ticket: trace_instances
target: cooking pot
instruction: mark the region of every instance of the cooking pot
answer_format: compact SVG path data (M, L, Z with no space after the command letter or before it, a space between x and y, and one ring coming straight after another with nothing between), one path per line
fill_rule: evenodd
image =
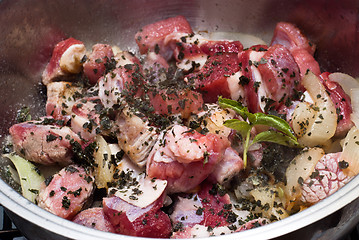
M155 1L138 0L128 1L89 0L35 1L0 1L0 136L3 141L10 126L15 123L16 110L25 105L30 107L32 116L40 116L44 114L45 98L44 87L40 84L41 80L40 75L50 57L54 45L65 37L73 37L82 41L90 48L92 44L100 42L116 45L123 49L135 50L134 33L144 25L175 15L184 15L195 30L239 32L256 35L269 43L275 26L278 21L288 21L296 24L317 46L316 58L319 62L323 71L342 71L357 77L359 73L359 49L357 29L358 0L330 1L299 0L295 1L277 0L227 0L223 1L207 0ZM355 177L339 191L304 211L277 222L244 232L209 238L226 240L235 239L338 239L350 231L359 222L359 177ZM31 203L7 185L4 181L0 180L0 201L15 224L28 239L141 239L132 237L102 232L84 227L53 215ZM1 164L6 164L4 159Z

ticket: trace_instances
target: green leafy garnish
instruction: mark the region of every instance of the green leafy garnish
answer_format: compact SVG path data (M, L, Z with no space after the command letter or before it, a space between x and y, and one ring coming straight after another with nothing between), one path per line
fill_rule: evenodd
M284 120L276 116L262 113L261 112L255 113L250 113L247 108L240 103L236 101L220 97L219 98L219 105L223 108L228 108L232 109L240 115L244 120L244 121L237 119L233 119L225 121L224 125L235 130L239 132L242 137L243 141L243 148L244 150L243 155L244 169L247 165L247 154L249 147L255 143L262 142L270 142L292 147L300 147L296 137L293 132L289 124ZM250 141L251 131L255 125L263 125L271 127L271 129L260 133L255 136L252 141Z

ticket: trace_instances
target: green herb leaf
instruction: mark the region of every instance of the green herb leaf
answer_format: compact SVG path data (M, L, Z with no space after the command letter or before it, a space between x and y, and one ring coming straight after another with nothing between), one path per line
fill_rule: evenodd
M242 116L245 121L242 121L238 119L234 119L228 120L224 122L224 126L231 128L237 131L241 134L243 141L243 156L244 168L246 168L247 162L247 153L250 146L251 145L257 142L271 142L292 147L300 147L296 137L293 132L289 124L284 120L278 117L273 115L269 115L259 112L254 114L249 112L247 108L240 103L236 101L219 97L218 101L220 106L223 108L228 108L232 109ZM277 130L270 130L257 134L254 138L252 142L250 142L251 130L255 125L266 125Z
M262 113L255 113L255 114L257 118L255 124L265 125L271 127L272 127L282 132L290 137L295 140L296 140L296 138L294 134L292 133L290 125L284 120L279 117L273 115L269 115Z
M247 133L251 130L252 126L248 123L244 121L242 121L238 119L231 119L224 122L224 126L225 126L238 131L241 135L244 140L247 135Z
M228 108L232 109L242 116L245 119L247 119L247 114L249 113L246 107L245 107L240 103L236 101L229 99L223 98L220 96L218 100L220 107L224 108Z
M253 143L262 142L270 142L291 147L298 147L299 145L299 143L294 139L280 132L278 132L273 130L269 130L260 133L255 136L252 142L253 145Z

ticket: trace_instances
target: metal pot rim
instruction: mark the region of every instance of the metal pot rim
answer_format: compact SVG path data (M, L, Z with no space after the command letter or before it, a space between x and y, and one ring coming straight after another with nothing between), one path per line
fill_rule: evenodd
M309 225L331 214L345 206L357 198L359 194L354 190L359 188L359 175L344 186L332 195L312 206L298 213L279 221L257 228L237 233L202 239L221 239L225 240L236 239L254 239L269 239L287 234ZM0 180L0 204L22 218L35 224L49 231L71 239L83 239L94 240L99 238L109 240L118 239L118 234L108 233L85 227L54 215L32 203L23 197L13 189L7 185L4 181ZM124 239L149 239L147 238L142 238L120 235Z

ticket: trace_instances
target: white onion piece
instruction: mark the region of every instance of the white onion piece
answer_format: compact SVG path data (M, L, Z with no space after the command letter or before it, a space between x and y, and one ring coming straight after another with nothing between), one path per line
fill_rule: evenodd
M242 44L244 48L248 48L254 45L267 45L266 42L259 38L253 35L241 33L233 32L213 32L209 33L201 32L200 34L206 38L208 38L211 40L227 40L240 41Z
M288 199L291 200L295 199L299 196L300 192L301 183L310 177L314 170L316 165L319 161L325 154L323 149L319 148L311 148L304 151L293 159L288 167L286 171L287 184L285 187L285 192Z
M15 154L11 153L9 154L4 154L3 157L9 158L15 166L19 177L22 191L22 195L27 199L32 202L35 203L38 195L38 191L40 191L41 186L45 180L44 176L40 173L37 170L36 166L31 162Z
M359 88L359 84L358 80L350 76L350 75L338 72L337 72L329 75L329 80L339 83L345 92L346 94L350 95L350 90L355 88Z
M355 126L351 128L351 129L344 140L343 149L343 151L340 157L340 161L344 161L348 163L348 167L345 169L343 169L343 172L350 177L357 175L359 172L359 130Z
M318 77L311 72L309 72L303 77L302 82L303 85L307 90L310 96L314 100L314 104L311 104L303 102L299 103L294 111L292 119L293 119L293 131L297 134L299 143L305 146L311 147L324 144L327 141L334 136L337 126L337 119L336 108Z
M359 88L352 88L350 91L350 95L351 99L352 109L353 111L350 117L351 117L351 119L357 128L359 127Z
M109 146L103 137L99 135L99 136L96 137L96 142L98 147L94 155L95 162L98 166L96 167L94 172L95 178L95 182L97 186L97 188L107 188L107 183L112 181L115 168L114 164L111 163L111 150Z

